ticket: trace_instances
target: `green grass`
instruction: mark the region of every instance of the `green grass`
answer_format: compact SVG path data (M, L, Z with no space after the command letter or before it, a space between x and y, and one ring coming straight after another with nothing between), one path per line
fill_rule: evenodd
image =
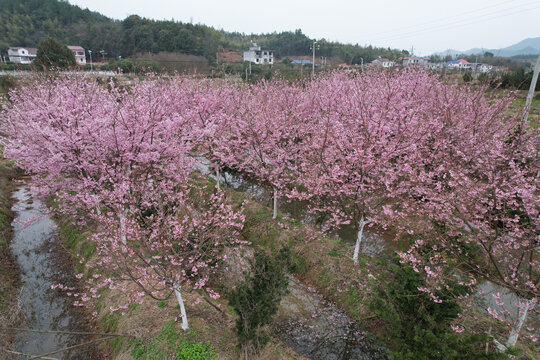
M333 250L329 252L328 255L334 257L342 257L342 254L337 251Z
M0 148L0 260L0 312L8 311L11 304L16 295L18 277L13 267L15 265L11 261L9 245L10 239L12 234L11 229L12 213L10 209L11 203L9 197L10 195L8 186L11 180L15 175L13 168L13 162L7 160L3 158L3 153L1 145Z
M139 339L131 341L130 346L131 350L130 355L136 360L160 360L165 359L188 360L217 360L217 356L213 347L209 342L198 342L195 340L198 336L196 332L190 331L181 334L176 329L173 321L169 321L164 326L159 335L152 339L146 342Z
M113 333L117 331L118 327L119 318L119 314L118 312L112 313L107 312L102 318L102 322L104 330L107 332Z
M64 243L72 252L76 252L79 247L80 243L84 241L84 237L74 225L66 224L60 228L60 236Z
M526 100L525 98L521 98L519 99L515 99L512 104L512 105L517 106L521 106L521 107L525 106L526 102ZM531 108L536 108L536 107L540 108L540 100L536 99L533 99L531 104Z
M77 227L68 223L60 226L59 234L62 241L75 257L79 261L75 261L75 272L80 273L84 273L86 269L85 264L93 255L97 245L91 241L86 241L86 238ZM88 273L87 276L91 276L91 273Z
M2 231L6 229L10 226L10 222L7 215L2 212L0 212L0 231Z
M293 250L291 250L292 264L292 268L297 275L304 275L308 273L310 269L310 265L308 260L301 254Z

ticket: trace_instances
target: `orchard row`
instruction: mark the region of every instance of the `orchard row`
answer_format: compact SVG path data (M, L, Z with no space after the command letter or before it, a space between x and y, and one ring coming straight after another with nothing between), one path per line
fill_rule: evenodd
M331 228L351 223L359 233L353 257L356 263L365 225L377 224L410 241L410 249L399 256L428 278L429 287L422 289L438 302L437 291L455 277L457 269L473 278L487 278L528 300L522 307L524 317L539 296L540 195L540 138L538 129L510 111L511 96L486 96L486 89L450 84L424 71L402 71L398 72L332 73L298 85L278 80L250 85L175 77L148 78L123 87L100 84L91 78L68 78L40 79L12 93L0 118L6 154L30 175L35 189L41 196L56 196L61 211L81 221L90 219L101 227L93 237L100 255L89 266L105 268L140 285L131 300L138 301L146 294L157 298L174 291L181 306L185 329L188 325L181 294L184 289L203 289L229 252L245 244L238 234L243 225L243 212L228 205L221 191L209 192L188 181L197 157L211 160L217 172L226 168L272 189L277 196L306 201L311 212L324 214ZM95 275L82 302L98 294L98 288L116 283L116 279ZM491 313L502 319L505 314Z

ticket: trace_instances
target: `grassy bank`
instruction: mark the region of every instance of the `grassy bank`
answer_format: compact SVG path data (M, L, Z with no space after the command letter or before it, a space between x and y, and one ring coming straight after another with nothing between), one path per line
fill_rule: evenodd
M272 220L272 212L269 207L248 198L243 193L224 187L228 201L239 208L244 202L246 221L242 236L255 247L272 253L286 244L291 248L296 270L296 276L304 283L316 289L379 339L379 343L392 346L387 337L387 325L368 306L371 296L371 284L387 267L387 259L377 259L365 255L360 258L359 267L352 263L352 247L340 241L324 235L315 229L296 220L279 215L277 220ZM102 298L90 306L96 317L96 330L129 335L111 340L102 346L102 350L114 359L234 359L238 357L234 327L235 316L225 297L215 301L222 311L217 310L203 301L198 302L198 294L185 294L190 329L184 333L176 320L179 314L179 309L174 298L164 301L157 301L146 297L143 303L130 306L123 314L117 313L111 314L107 309L120 305L124 297L124 291L118 290L101 290ZM88 239L93 229L89 228L81 230L69 224L68 219L58 219L61 239L66 248L74 255L75 271L84 273L86 277L93 276L84 265L84 261L93 257L94 245ZM463 325L472 333L491 334L500 340L507 336L506 331L501 324L478 312L469 311ZM305 359L286 346L275 336L259 358L268 359ZM518 344L519 355L516 359L533 359L539 349L537 345L522 339ZM222 294L226 294L226 280L218 279L213 284ZM203 184L208 184L209 179L199 174L194 174L194 180ZM126 283L127 291L134 291L133 284Z
M278 213L278 220L273 220L271 208L250 199L244 194L229 188L225 188L229 198L237 204L246 203L246 222L243 235L256 247L275 250L286 244L292 249L297 271L296 276L306 284L312 286L330 300L372 334L377 336L380 341L390 347L394 345L389 339L390 324L385 322L369 307L374 295L373 290L376 286L381 274L387 270L392 255L379 258L363 255L359 258L359 265L355 266L352 260L353 246L322 234L309 226ZM502 342L508 337L508 330L504 325L473 307L468 309L464 302L464 314L462 324L469 334L488 335ZM514 351L515 359L536 359L540 351L540 345L522 335Z
M179 320L180 311L174 297L164 301L157 301L145 296L143 303L131 305L123 312L110 313L109 308L121 305L126 293L120 289L101 289L100 299L90 304L90 311L95 313L95 331L127 335L117 337L102 344L100 349L110 359L143 359L147 360L172 359L186 360L211 359L234 359L239 357L236 347L236 336L234 330L235 316L225 297L213 301L221 310L217 310L205 301L200 301L200 294L192 293L183 295L186 304L190 329L186 331L181 331ZM90 259L96 260L94 254L95 245L87 239L93 230L91 226L81 230L70 224L69 218L56 218L62 243L67 250L73 254L75 271L84 274L83 279L94 275L84 264ZM276 338L272 338L270 342L260 355L260 359L295 359L302 360L307 358L293 351ZM127 291L135 291L134 285L126 282Z
M12 163L4 159L0 148L0 323L4 327L12 327L17 325L21 320L17 299L19 287L18 274L18 270L15 262L11 255L9 247L13 234L11 225L14 215L11 209L13 202L11 195L13 188L12 179L17 175ZM12 336L12 332L0 334L0 353L3 359L9 359L9 355L2 350L11 349Z

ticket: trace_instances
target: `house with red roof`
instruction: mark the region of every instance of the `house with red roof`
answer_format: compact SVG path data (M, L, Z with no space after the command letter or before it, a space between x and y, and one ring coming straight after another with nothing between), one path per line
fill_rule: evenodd
M448 68L451 69L459 69L470 70L472 66L472 64L466 60L464 59L460 59L455 61L450 61L446 63Z

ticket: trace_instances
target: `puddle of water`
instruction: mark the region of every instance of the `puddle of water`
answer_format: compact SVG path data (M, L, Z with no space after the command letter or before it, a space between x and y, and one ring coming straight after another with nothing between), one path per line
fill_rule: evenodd
M12 195L16 202L13 209L17 216L13 222L14 236L11 246L11 250L19 266L22 285L20 304L26 319L26 328L62 331L86 331L69 301L56 292L50 289L52 284L65 283L70 274L63 273L54 252L57 239L57 228L54 222L49 218L40 201L32 198L28 189L20 188ZM15 336L14 347L16 351L28 354L42 354L84 342L85 338L77 335L61 334L47 334L31 332L17 332ZM97 359L92 349L84 349L51 355L52 358L79 359ZM28 357L19 357L24 360Z
M478 308L487 314L487 308L490 307L495 310L500 314L502 309L509 311L508 317L512 322L516 322L519 317L519 310L516 304L519 301L523 302L523 299L510 292L509 290L501 286L495 284L489 281L484 281L478 285L476 294L475 295ZM535 329L537 335L540 335L540 313L534 310L528 312L524 326ZM504 305L501 306L496 303L496 299L492 295L497 293L500 293L500 299Z
M274 331L290 346L297 351L306 355L313 359L330 360L341 360L356 359L367 360L390 359L384 349L377 347L365 332L361 330L357 324L351 321L346 314L341 311L334 305L325 301L323 297L292 278L289 284L289 294L282 299L275 322Z

